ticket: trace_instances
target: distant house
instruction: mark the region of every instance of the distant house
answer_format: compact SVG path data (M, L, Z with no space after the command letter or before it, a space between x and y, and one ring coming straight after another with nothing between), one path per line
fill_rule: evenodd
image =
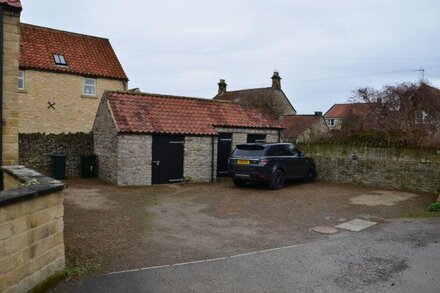
M344 120L352 115L365 117L368 113L370 109L370 105L366 103L349 103L345 104L334 104L324 115L325 120L330 130L334 130L341 129Z
M297 112L281 88L281 78L278 72L274 72L272 79L272 87L257 88L228 91L226 81L222 78L218 84L218 94L213 98L216 100L224 100L251 106L260 105L264 107L268 105L276 107L276 112L280 112L281 115L295 115ZM262 100L266 104L261 105Z
M256 109L247 109L233 102L131 92L106 92L102 99L94 122L93 133L95 152L98 156L99 168L99 177L106 181L119 185L146 185L187 181L202 182L210 182L221 176L227 175L228 158L234 146L242 143L259 141L264 142L279 142L282 136L282 127L279 121L268 116Z
M284 141L297 142L307 142L315 139L324 137L329 132L329 128L321 112L315 112L315 115L290 115L284 116L282 124L285 129L284 132Z
M19 122L18 127L20 133L34 133L57 134L63 133L90 132L99 103L99 99L105 90L126 90L128 79L108 39L20 23L21 35L18 81L19 99Z

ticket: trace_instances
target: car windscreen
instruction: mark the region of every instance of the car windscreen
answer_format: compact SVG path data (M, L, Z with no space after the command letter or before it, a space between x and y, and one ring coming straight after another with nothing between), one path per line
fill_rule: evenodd
M264 147L262 146L252 145L242 146L238 145L240 146L237 146L232 155L238 157L258 157L263 156L264 151Z

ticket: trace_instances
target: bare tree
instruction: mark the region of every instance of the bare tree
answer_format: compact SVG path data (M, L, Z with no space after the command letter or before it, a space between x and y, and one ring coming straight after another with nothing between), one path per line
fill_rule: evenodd
M342 132L347 135L352 135L364 131L369 131L395 142L406 143L419 146L428 147L440 146L440 139L438 134L440 130L440 90L432 87L424 81L420 81L416 83L403 83L395 85L387 85L382 90L377 90L370 88L361 88L354 92L351 101L363 104L366 110L364 116L357 113L349 114L344 121Z
M277 119L281 119L283 115L285 110L285 106L282 100L277 97L276 95L272 94L263 95L260 93L254 92L256 93L251 93L247 95L245 99L239 99L237 102L246 108L255 108L260 110L264 113L268 115Z

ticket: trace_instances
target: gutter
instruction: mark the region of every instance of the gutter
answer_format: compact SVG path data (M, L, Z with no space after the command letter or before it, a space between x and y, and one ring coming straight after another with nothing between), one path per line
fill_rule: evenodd
M0 60L0 80L1 78L0 87L0 166L3 166L3 82L4 78L3 73L3 62L4 54L3 50L4 46L3 38L4 32L4 9L3 5L0 5ZM4 172L0 172L0 190L4 190L3 173Z

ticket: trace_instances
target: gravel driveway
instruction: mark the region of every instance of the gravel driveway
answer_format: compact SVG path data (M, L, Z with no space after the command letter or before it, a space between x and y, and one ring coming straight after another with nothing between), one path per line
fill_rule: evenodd
M66 255L70 266L76 263L82 265L98 265L102 273L146 267L192 261L219 257L324 239L328 237L308 230L312 227L320 225L334 226L345 219L359 218L385 222L389 219L403 217L411 213L422 211L436 199L436 195L386 191L372 188L319 182L314 184L292 183L287 185L281 191L271 191L255 185L236 189L229 180L223 180L215 184L199 184L167 185L138 188L116 187L97 180L84 180L76 179L67 181L69 187L65 191L65 233Z

